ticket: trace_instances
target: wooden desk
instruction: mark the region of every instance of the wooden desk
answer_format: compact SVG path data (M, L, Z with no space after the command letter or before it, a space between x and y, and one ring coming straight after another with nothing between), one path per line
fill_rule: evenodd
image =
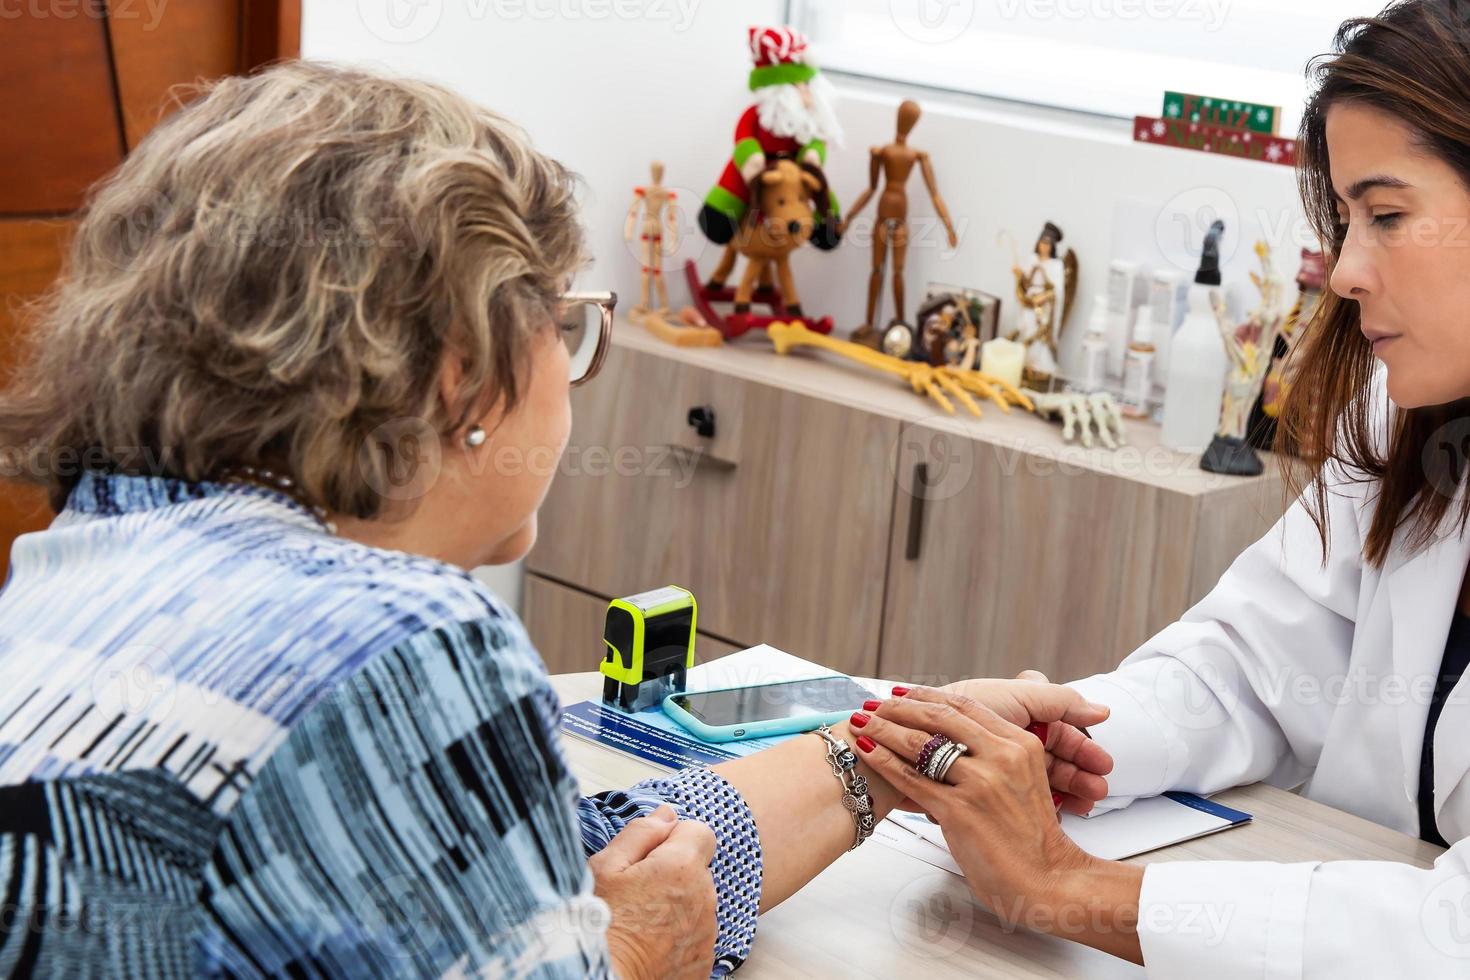
M784 904L762 917L752 957L737 975L746 980L775 978L924 976L925 980L993 978L1139 977L1142 968L1071 942L1004 928L998 919L974 905L962 880L876 842L845 855ZM1443 849L1263 783L1218 794L1216 800L1254 814L1250 825L1129 859L1132 864L1174 860L1391 860L1428 868ZM563 744L584 793L625 787L660 771L623 754L570 737ZM551 678L564 704L600 697L599 674L560 674Z

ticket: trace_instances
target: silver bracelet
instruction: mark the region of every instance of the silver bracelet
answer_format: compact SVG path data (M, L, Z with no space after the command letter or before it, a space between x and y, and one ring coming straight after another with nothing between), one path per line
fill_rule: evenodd
M855 838L848 850L853 850L873 834L875 823L873 812L873 802L866 777L856 771L857 758L845 741L835 736L828 726L823 725L815 731L826 743L827 761L842 787L842 805L853 815L855 826Z

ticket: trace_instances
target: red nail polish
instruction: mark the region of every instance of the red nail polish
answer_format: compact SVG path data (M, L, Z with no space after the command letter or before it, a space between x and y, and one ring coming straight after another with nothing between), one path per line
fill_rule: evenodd
M853 727L860 728L864 727L869 722L869 716L861 712L855 712L851 715L850 722Z
M871 753L875 747L874 741L866 735L861 735L856 739L856 743L859 749L866 753Z
M880 702L876 700L866 700L863 705L864 710L869 711L876 711L880 706Z
M1034 735L1045 744L1048 736L1049 728L1048 723L1037 722L1027 726L1026 730Z
M894 697L902 697L909 693L908 687L896 686L891 689Z
M1060 807L1062 799L1062 795L1056 792L1052 792L1051 795L1054 807Z

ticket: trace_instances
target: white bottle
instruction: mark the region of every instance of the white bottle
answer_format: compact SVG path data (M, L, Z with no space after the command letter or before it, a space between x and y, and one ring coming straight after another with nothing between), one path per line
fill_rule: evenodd
M1201 452L1207 447L1218 429L1228 364L1214 306L1221 280L1219 269L1219 237L1224 231L1223 221L1216 221L1207 236L1199 270L1188 293L1188 310L1183 323L1170 345L1164 402L1161 441L1168 448L1185 452Z
M1110 315L1110 296L1100 294L1094 298L1091 316L1081 345L1082 367L1077 387L1083 394L1102 391L1106 383L1109 342L1108 331Z
M1186 300L1187 287L1190 277L1176 270L1156 270L1150 280L1148 301L1151 305L1154 333L1155 360L1160 369L1156 373L1155 384L1156 390L1162 387L1166 379L1165 370L1169 362L1172 337L1180 325L1187 307Z
M1152 389L1152 368L1155 356L1155 349L1153 345L1153 321L1150 306L1144 305L1139 310L1132 338L1125 359L1122 396L1119 407L1122 414L1135 418L1146 418L1149 414Z
M1122 374L1126 349L1129 343L1135 283L1140 273L1138 263L1118 258L1112 262L1109 269L1107 300L1107 372L1115 377Z
M1180 322L1183 304L1181 300L1186 277L1176 270L1158 270L1152 277L1149 290L1149 300L1156 330L1162 332L1166 330L1172 333Z

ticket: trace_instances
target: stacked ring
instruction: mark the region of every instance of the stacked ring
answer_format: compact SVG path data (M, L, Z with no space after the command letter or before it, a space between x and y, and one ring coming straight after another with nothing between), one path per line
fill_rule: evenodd
M956 761L968 752L968 747L963 743L956 742L946 739L943 745L936 749L929 759L926 766L921 770L926 777L936 782L944 782L948 772Z
M942 746L950 741L946 736L935 734L922 747L914 763L916 769L923 773L934 753Z

